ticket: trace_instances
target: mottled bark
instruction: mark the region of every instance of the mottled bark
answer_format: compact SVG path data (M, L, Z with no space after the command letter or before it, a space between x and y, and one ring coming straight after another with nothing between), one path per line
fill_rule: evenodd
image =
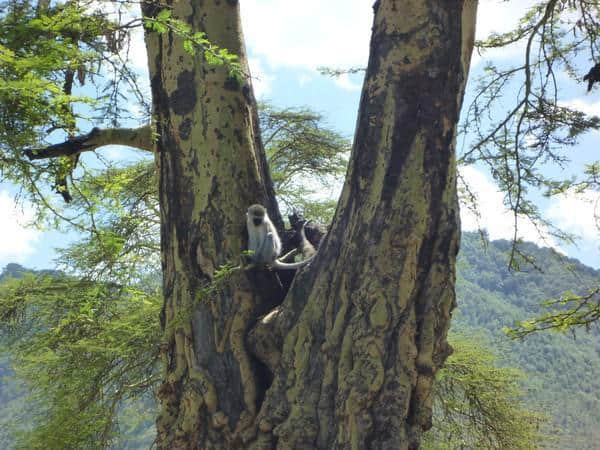
M164 313L165 337L164 351L166 378L159 392L161 411L157 423L159 448L241 448L253 434L253 420L264 392L263 371L246 350L244 340L247 329L266 307L251 281L270 275L235 271L219 289L210 291L202 289L213 280L216 268L228 262L238 263L244 247L244 213L251 203L265 204L276 223L281 224L259 136L256 107L250 81L239 82L228 76L228 68L207 65L200 52L193 56L184 51L182 40L170 32L159 34L147 30L145 38L148 54L153 100L161 214L161 251L165 302ZM206 0L158 3L146 2L143 6L144 16L154 17L163 8L170 8L173 17L191 25L193 30L206 32L211 42L238 55L244 72L248 72L237 1ZM268 283L275 283L271 274Z
M476 11L476 1L382 0L375 3L375 16L369 62L361 98L358 121L349 170L332 227L310 268L299 274L279 311L265 324L261 322L251 335L260 336L266 326L284 341L273 383L259 413L260 442L254 448L357 449L395 449L418 448L423 431L431 426L432 378L451 351L445 339L455 301L455 260L459 243L459 217L456 186L455 137L473 43Z
M165 381L160 390L161 414L157 422L159 448L292 448L321 449L416 448L431 421L432 378L450 351L445 337L454 303L455 259L460 236L455 170L455 134L474 37L476 1L382 0L376 2L371 51L362 97L349 170L333 224L314 261L295 280L285 302L250 331L257 319L283 292L273 274L263 270L235 271L210 292L204 289L222 263L237 262L244 243L244 211L250 203L265 203L277 224L281 225L258 133L255 104L249 80L241 84L228 78L226 68L206 65L200 56L185 54L181 40L171 34L146 33L157 136L156 157L160 175L161 241L165 304ZM237 0L206 0L195 2L166 2L175 17L188 22L195 31L206 31L210 41L239 55L243 69L247 71ZM144 3L144 15L154 17L165 4ZM264 365L255 360L246 350L248 336ZM273 381L265 366L275 372Z

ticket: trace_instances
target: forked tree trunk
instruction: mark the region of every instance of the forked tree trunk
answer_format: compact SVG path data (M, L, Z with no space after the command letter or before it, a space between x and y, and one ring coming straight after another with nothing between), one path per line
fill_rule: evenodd
M445 337L454 303L455 259L458 248L459 228L455 164L455 134L474 37L476 0L381 0L376 2L371 51L361 102L350 166L333 225L314 262L298 276L279 312L253 329L268 340L252 343L274 372L274 380L263 399L263 368L249 356L244 339L262 306L251 277L238 274L209 296L200 289L213 278L215 269L224 262L236 260L243 247L244 212L249 203L262 202L278 217L257 133L255 105L250 85L238 86L226 77L225 69L212 67L184 53L182 43L170 34L146 33L157 134L157 160L159 164L166 330L166 378L160 393L162 408L158 424L159 448L355 448L416 448L431 421L432 378L450 351ZM169 5L175 16L205 31L211 41L236 53L246 67L237 0L184 0ZM143 14L153 16L159 11L147 3Z
M298 275L279 313L270 325L284 341L276 376L260 412L259 423L262 435L270 435L277 448L334 449L391 449L418 448L423 431L431 427L432 382L435 374L450 352L446 336L455 299L455 260L459 243L459 216L456 186L455 136L473 45L477 2L473 1L383 0L377 2L368 64L349 169L332 227L311 268Z

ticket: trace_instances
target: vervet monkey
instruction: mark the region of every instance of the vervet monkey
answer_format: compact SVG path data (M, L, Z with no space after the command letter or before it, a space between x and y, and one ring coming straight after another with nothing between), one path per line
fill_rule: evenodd
M249 207L246 216L246 220L248 235L248 248L252 253L251 258L253 263L258 264L265 264L277 269L296 269L303 266L312 260L313 257L296 263L284 263L278 259L280 255L282 247L280 238L275 227L268 216L266 209L261 204L254 204Z

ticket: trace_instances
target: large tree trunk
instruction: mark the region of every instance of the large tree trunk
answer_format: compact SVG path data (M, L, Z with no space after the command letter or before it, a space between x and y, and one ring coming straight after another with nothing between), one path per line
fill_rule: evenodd
M268 324L270 334L274 329L284 342L279 365L274 367L275 377L259 415L260 433L271 435L278 448L401 449L418 447L423 432L431 426L432 381L450 351L446 336L455 299L455 260L459 243L459 216L456 187L455 136L473 44L477 2L473 1L383 0L376 2L370 57L362 94L350 167L331 229L311 268L298 275L280 311ZM262 324L252 333L261 333Z
M236 273L230 284L215 292L207 292L202 288L213 280L216 268L228 262L237 263L244 247L244 213L250 204L261 203L267 206L276 223L281 223L259 136L256 107L250 80L241 83L228 76L228 68L207 65L199 52L195 57L185 52L182 40L170 32L162 34L145 31L153 98L153 115L157 136L156 146L161 214L161 250L164 290L165 380L160 390L161 412L157 422L159 448L224 448L239 445L253 419L262 395L259 368L245 350L244 337L247 328L262 307L247 278ZM172 10L172 16L191 25L194 31L205 31L213 43L238 55L243 71L248 72L237 1L189 1L158 3L147 2L143 6L144 16L155 17L164 6Z
M455 133L473 44L476 1L382 0L377 2L371 49L348 176L331 230L313 263L297 277L282 307L253 329L251 344L275 375L265 398L264 367L247 353L245 335L265 306L252 276L237 272L215 291L202 290L220 264L236 260L244 246L244 211L250 203L263 202L281 225L257 130L255 106L250 82L239 85L227 77L226 69L207 66L201 58L185 54L181 41L171 34L146 33L157 135L157 161L160 171L161 233L165 304L165 381L160 391L162 409L158 422L158 448L416 448L431 419L432 379L449 352L446 335L454 302L454 263L458 248L459 226L455 171ZM174 16L190 23L195 31L204 30L213 43L237 53L246 68L237 1L187 1L169 3ZM145 3L144 15L155 16L160 6Z

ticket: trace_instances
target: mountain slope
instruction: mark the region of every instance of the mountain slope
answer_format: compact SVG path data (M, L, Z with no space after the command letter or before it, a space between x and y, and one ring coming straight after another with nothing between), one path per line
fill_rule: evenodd
M490 242L485 249L478 235L464 232L459 256L457 289L458 305L452 325L453 330L477 328L485 332L506 365L520 368L528 374L525 383L528 401L552 416L560 434L556 448L598 449L600 430L597 425L600 412L600 338L599 327L595 326L588 332L579 329L575 336L549 332L535 334L520 341L507 339L501 328L513 326L515 322L536 316L544 311L539 305L542 300L558 296L568 290L580 292L600 284L600 271L587 267L573 259L564 258L561 262L551 249L538 247L527 242L525 252L533 256L541 269L523 268L523 272L508 272L507 265L510 242L501 240Z

